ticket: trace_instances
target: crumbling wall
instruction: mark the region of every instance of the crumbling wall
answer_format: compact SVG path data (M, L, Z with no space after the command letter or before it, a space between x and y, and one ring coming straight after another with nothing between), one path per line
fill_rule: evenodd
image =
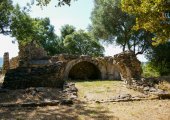
M141 62L140 62L132 51L127 51L123 52L114 56L114 60L113 62L118 65L121 71L123 78L127 80L127 82L131 82L131 79L140 79L142 71L141 64Z
M5 52L3 58L3 63L2 74L5 74L10 68L9 57L9 53L7 52Z
M19 66L22 67L28 67L30 65L30 61L33 60L43 59L47 57L47 53L41 46L37 45L35 41L32 41L32 42L26 45L23 45L19 44Z
M63 72L64 64L63 62L59 62L57 63L52 65L41 67L30 67L32 68L19 67L15 69L12 69L8 70L5 76L4 81L2 87L4 88L15 89L19 89L31 87L51 87L62 88L64 82L62 78L63 78Z
M19 67L19 57L17 56L18 57L14 57L10 59L10 69L14 69L18 67Z
M13 58L11 61L11 68L15 68L9 70L9 54L5 54L4 58L6 61L4 66L5 66L7 73L6 73L3 85L4 88L12 88L12 89L32 87L37 87L41 86L46 87L61 87L64 82L64 80L68 80L70 74L70 76L74 76L76 78L80 78L78 75L84 76L88 78L87 76L90 75L89 71L87 70L94 67L97 72L93 72L99 74L94 78L97 79L105 79L110 80L121 79L127 81L127 84L131 84L133 79L140 79L141 74L142 70L140 64L140 62L136 57L134 53L130 51L126 51L116 55L113 57L94 57L83 55L79 56L75 55L70 55L62 54L54 56L47 56L47 54L42 48L38 47L37 47L35 43L31 43L30 45L26 46L20 46L19 58ZM81 71L88 71L88 72L81 72L81 74L73 73L74 72L78 70L78 68L74 69L77 64L81 65L82 69L83 69L83 65L80 64L84 62L85 64L86 62L88 68L85 68ZM17 65L17 60L18 62L18 68Z

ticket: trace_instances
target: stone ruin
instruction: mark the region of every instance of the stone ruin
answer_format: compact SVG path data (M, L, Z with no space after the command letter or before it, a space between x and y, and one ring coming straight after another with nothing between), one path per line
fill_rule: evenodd
M20 51L18 57L13 58L9 61L9 55L5 52L4 59L4 65L3 69L5 72L5 76L2 88L16 89L32 87L55 87L62 88L65 80L99 80L97 79L104 80L124 80L127 84L131 84L133 79L140 79L142 70L140 62L136 57L134 53L130 51L126 51L116 55L108 57L95 57L83 55L79 56L80 55L73 55L61 54L53 56L48 56L45 50L37 45L33 42L23 47L19 46Z

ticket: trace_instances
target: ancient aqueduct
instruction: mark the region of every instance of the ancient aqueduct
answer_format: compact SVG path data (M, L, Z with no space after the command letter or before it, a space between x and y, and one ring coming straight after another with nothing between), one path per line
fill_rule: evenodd
M47 54L42 48L38 47L33 43L24 47L19 47L20 51L18 57L12 58L10 61L8 53L4 53L4 59L3 72L6 73L3 85L4 88L11 88L11 89L31 87L41 86L50 87L62 87L64 80L95 80L99 79L104 80L123 80L129 83L134 79L139 79L141 74L141 70L140 63L136 57L133 52L128 51L115 55L112 57L94 57L83 55L80 56L76 55L70 55L62 54L54 56L47 56Z

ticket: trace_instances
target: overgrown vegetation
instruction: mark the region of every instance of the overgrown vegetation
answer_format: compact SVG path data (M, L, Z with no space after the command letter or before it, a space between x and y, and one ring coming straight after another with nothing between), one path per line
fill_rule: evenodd
M96 37L104 40L108 42L109 43L115 43L121 47L122 47L122 51L129 50L133 51L136 55L141 54L142 54L149 48L151 44L152 34L144 29L134 30L132 29L135 24L135 16L122 11L121 6L121 1L119 0L95 0L94 3L94 8L91 14L92 26L91 25L93 33Z
M160 76L159 71L157 71L151 63L152 62L147 62L149 63L143 63L142 66L142 71L143 69L142 76L145 77L156 77Z
M129 14L134 15L136 18L136 23L133 27L134 30L142 29L141 28L151 32L152 33L154 33L154 37L152 40L154 41L153 44L157 44L164 43L170 38L170 30L169 28L170 20L167 14L169 14L170 8L170 4L169 0L121 0L121 6L123 10Z

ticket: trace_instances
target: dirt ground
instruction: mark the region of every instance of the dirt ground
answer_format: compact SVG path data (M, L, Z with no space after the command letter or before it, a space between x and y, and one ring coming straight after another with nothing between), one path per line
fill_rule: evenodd
M150 101L145 101L125 102L110 103L98 104L96 103L92 104L78 103L74 105L70 106L49 106L45 107L27 108L0 108L0 119L4 119L7 120L11 119L24 120L72 120L170 120L170 110L169 105L170 107L170 101L168 100L148 100Z
M140 101L122 102L113 102L101 103L89 102L89 101L98 99L103 100L101 99L105 100L109 98L118 94L123 94L142 95L141 93L130 90L125 87L122 81L94 81L92 82L78 82L77 81L76 86L78 89L78 100L74 105L68 106L59 105L57 106L35 107L1 107L0 110L0 120L170 120L170 100L144 100ZM9 100L11 96L8 98L4 98L5 95L0 94L0 98L4 101ZM49 95L52 96L58 96L58 95L57 91L50 91L53 93ZM12 95L14 96L18 99L19 97L22 102L21 95L21 93L18 93L18 97L15 96L16 93ZM30 100L35 99L33 96ZM15 102L17 101L12 101Z

